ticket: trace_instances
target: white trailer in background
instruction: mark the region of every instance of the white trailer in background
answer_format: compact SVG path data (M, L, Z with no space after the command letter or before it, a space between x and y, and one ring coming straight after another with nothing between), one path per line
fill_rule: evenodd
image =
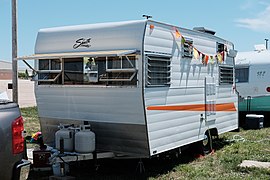
M24 60L35 59L36 64L35 69L38 74L35 89L38 111L43 135L45 143L54 146L54 135L57 130L58 123L69 124L90 124L96 136L96 151L109 151L119 155L135 158L146 158L196 142L206 139L207 129L215 135L230 131L238 128L238 97L233 88L234 84L234 59L235 53L233 44L227 41L206 32L213 33L204 29L194 30L189 30L150 20L105 23L43 29L38 32L34 55L18 58Z
M236 57L236 87L240 97L239 108L240 118L240 122L244 121L246 114L257 114L264 115L265 125L269 127L270 123L268 120L270 116L270 78L269 80L270 72L270 51L265 49L265 47L262 49L258 49L254 51L244 52L239 52Z

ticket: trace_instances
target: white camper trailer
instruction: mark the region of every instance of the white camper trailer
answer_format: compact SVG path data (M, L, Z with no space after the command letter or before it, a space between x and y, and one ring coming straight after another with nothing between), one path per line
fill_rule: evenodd
M260 51L239 52L236 57L236 76L237 90L239 91L240 95L240 96L245 98L249 96L254 97L265 96L269 96L270 94L270 86L269 88L270 82L269 78L270 68L270 51L268 50L263 50L261 51Z
M206 140L207 129L215 135L230 131L238 128L238 97L233 88L234 84L234 59L235 53L233 44L213 35L212 31L189 30L150 20L131 21L95 24L42 29L38 32L34 55L18 58L23 60L35 59L37 76L35 89L38 111L43 135L45 143L54 146L54 135L59 123L70 124L90 124L96 138L96 151L107 151L135 158L147 158L195 142Z
M239 52L236 57L236 86L240 96L239 111L241 119L239 120L245 119L245 114L259 114L264 115L265 123L266 126L269 126L269 121L267 121L270 113L270 103L269 105L270 97L270 78L269 80L270 72L270 51L264 48L262 49L258 49L254 51L244 52Z

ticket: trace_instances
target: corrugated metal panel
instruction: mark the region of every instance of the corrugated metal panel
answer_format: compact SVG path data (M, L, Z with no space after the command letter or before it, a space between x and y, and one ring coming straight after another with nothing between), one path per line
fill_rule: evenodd
M172 54L173 46L175 46L175 45L173 41L173 36L172 32L168 29L168 26L161 26L154 23L155 26L153 30L150 29L150 25L148 24L146 28L144 44L144 51L152 51L161 53Z
M149 152L145 122L141 91L139 88L95 88L88 86L81 87L63 86L48 86L45 85L36 87L37 104L44 138L45 142L54 145L54 134L59 123L67 124L70 123L81 124L85 121L88 121L91 125L93 130L96 134L98 150L103 150L126 154L129 154L133 157L137 157L141 158L149 156Z
M199 51L209 55L215 55L216 53L216 41L211 40L207 39L204 39L196 37L192 37L194 44L194 45Z
M143 113L142 100L141 95L141 91L137 88L104 88L78 87L65 87L39 86L36 90L37 102L39 110L39 115L42 117L58 118L83 120L105 122L121 123L140 124L145 124Z
M205 77L210 76L215 77L217 92L216 104L221 103L235 102L235 106L237 107L237 95L233 92L232 87L218 87L218 65L215 63L208 63L205 67L200 60L182 58L181 48L174 40L173 27L152 22L150 23L154 25L154 29L150 29L149 23L146 28L145 41L144 47L146 51L169 54L171 54L171 86L167 87L145 88L145 102L146 108L149 106L157 106L161 105L165 106L172 105L184 105L201 104L203 107L205 102L204 91ZM184 111L146 110L147 117L148 133L150 144L150 151L151 155L162 152L194 142L202 139L207 128L217 128L220 133L237 128L237 112L216 112L216 118L207 124L203 121L200 120L200 114L205 114L205 111ZM216 43L221 41L225 43L226 42L216 37L194 32L189 33L189 31L179 29L185 38L192 39L194 45L199 51L209 55L216 55ZM233 62L228 61L224 62L230 64Z

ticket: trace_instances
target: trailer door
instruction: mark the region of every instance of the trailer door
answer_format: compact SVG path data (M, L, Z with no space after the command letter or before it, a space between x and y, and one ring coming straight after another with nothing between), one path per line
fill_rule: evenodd
M213 124L209 122L211 121L211 122L215 121L216 117L216 101L217 97L216 92L216 84L215 77L212 77L208 76L210 77L205 77L205 120L211 124Z

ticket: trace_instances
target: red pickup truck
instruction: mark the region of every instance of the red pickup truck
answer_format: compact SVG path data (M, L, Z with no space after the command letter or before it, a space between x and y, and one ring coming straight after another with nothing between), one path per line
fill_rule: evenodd
M25 146L23 134L24 129L23 122L20 111L19 106L15 103L11 102L7 100L0 100L0 180L21 179L27 179L29 173L30 167L30 162L23 159L24 154L25 150Z

